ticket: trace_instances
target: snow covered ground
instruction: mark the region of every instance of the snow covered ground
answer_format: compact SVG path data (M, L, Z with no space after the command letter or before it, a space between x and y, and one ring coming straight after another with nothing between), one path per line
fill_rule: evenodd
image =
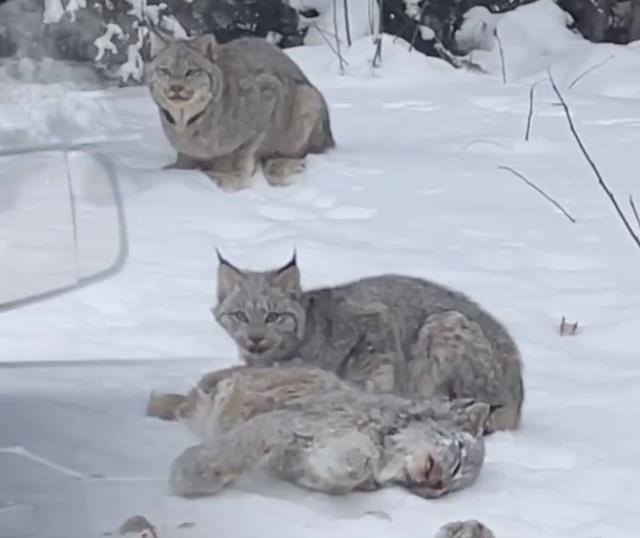
M323 45L290 51L329 99L338 147L330 155L313 157L296 186L274 190L258 177L254 189L231 195L218 190L200 173L159 170L175 157L161 132L157 114L145 89L74 90L62 84L0 83L0 143L4 149L42 144L97 142L67 153L73 197L69 198L64 151L0 156L0 184L12 194L0 200L0 295L16 296L15 275L23 274L23 294L58 288L99 275L95 283L71 293L0 313L0 486L0 536L99 537L136 512L160 526L161 538L213 536L256 537L272 533L280 537L429 536L446 520L475 517L484 520L500 538L636 538L640 470L637 465L640 437L634 430L640 414L640 347L635 338L640 322L640 256L575 145L556 97L547 83L538 84L530 142L524 142L530 88L550 66L588 148L626 211L630 193L640 202L636 157L640 132L640 48L588 44L563 28L563 16L549 0L542 0L496 21L505 52L508 82L503 85L498 50L475 52L472 58L491 74L452 70L444 63L409 52L404 44L385 37L382 67L372 75L369 63L374 53L370 37L357 42L345 52L346 74L340 76L336 58ZM522 431L489 437L486 466L476 486L436 501L426 501L395 490L337 498L324 497L261 478L250 480L216 498L185 502L166 493L168 462L193 440L178 426L142 417L149 390L184 390L204 371L234 362L235 349L208 313L215 296L215 246L238 265L259 269L282 264L296 246L305 286L312 287L388 271L431 277L468 293L505 321L519 343L525 359L527 396ZM573 224L529 186L499 166L512 166L559 201L577 220ZM558 336L561 317L580 323L577 336ZM118 195L122 195L125 223L118 218ZM76 237L68 204L76 203Z

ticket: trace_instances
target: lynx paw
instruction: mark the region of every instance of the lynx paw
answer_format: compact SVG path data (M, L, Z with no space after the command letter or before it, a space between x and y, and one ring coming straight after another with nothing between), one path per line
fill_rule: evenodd
M494 533L482 523L476 520L471 519L471 520L451 522L441 527L435 537L436 538L495 538Z
M240 191L251 187L253 183L252 176L227 173L206 172L207 175L212 178L221 190L228 193Z
M214 495L220 492L224 487L237 478L238 474L222 465L215 453L209 448L204 445L197 445L188 448L172 462L170 473L170 481L171 491L176 495L187 497Z
M306 161L302 159L273 158L265 160L263 164L263 171L266 181L272 186L286 186L294 183L296 174L302 173L306 167Z

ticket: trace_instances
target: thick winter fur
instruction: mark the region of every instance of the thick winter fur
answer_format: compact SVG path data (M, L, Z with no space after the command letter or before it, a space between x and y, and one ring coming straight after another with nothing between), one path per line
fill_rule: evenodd
M300 274L295 257L287 265L271 271L259 272L241 270L221 257L218 269L217 304L213 310L216 319L235 341L245 363L252 365L290 364L299 361L326 369L369 390L424 397L473 398L490 404L493 410L486 432L518 428L524 395L520 352L506 329L499 321L462 293L423 279L390 274L367 278L335 287L305 291L301 289Z
M489 414L489 405L468 400L459 401L408 399L390 394L369 393L343 381L330 372L312 367L292 366L288 368L243 366L219 371L205 376L189 395L177 413L203 440L202 444L188 448L171 465L171 485L174 493L184 496L213 495L258 464L265 464L280 477L306 488L330 494L344 494L354 491L368 491L398 484L423 497L434 498L467 487L476 480L484 460L483 428Z
M152 96L160 111L161 122L165 133L178 155L172 168L200 169L213 178L223 190L233 191L248 187L257 168L261 166L270 185L285 185L292 182L293 175L304 168L306 154L322 153L335 145L331 129L328 107L322 93L313 86L295 62L275 46L261 38L242 38L223 44L217 44L214 37L209 35L187 40L170 40L154 30L151 34L151 59L146 68L146 80Z

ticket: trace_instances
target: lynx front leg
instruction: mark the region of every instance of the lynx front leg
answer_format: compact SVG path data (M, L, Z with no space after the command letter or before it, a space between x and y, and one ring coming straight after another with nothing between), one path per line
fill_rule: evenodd
M210 163L209 168L205 172L208 176L212 178L221 189L226 192L235 192L252 186L252 178L257 169L258 164L255 156L265 137L265 132L255 136L247 142L230 154L216 158Z
M303 159L289 158L275 158L271 159L265 159L263 163L263 173L268 183L272 186L286 186L294 183L295 175L304 171L306 167L306 161Z
M177 155L176 161L167 165L166 165L161 169L165 170L193 170L201 168L203 165L203 163L184 154L179 152Z
M487 422L487 433L499 429L509 429L518 415L517 406L504 401L505 387L504 373L494 353L492 346L477 323L473 322L457 311L448 311L429 316L425 321L412 348L412 356L409 366L409 384L410 394L427 397L440 396L451 398L472 398L490 405L495 408Z

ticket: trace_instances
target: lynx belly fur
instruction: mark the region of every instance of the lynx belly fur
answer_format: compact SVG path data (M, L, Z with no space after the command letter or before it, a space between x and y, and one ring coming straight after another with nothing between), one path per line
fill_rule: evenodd
M203 443L186 449L173 463L171 469L171 485L174 493L184 496L214 495L255 466L264 464L282 478L305 488L330 494L344 494L354 491L369 491L398 484L421 497L434 498L467 487L476 480L484 460L483 428L489 412L489 405L468 400L438 400L408 399L389 394L372 394L346 383L330 372L307 366L293 366L289 368L241 366L215 372L204 377L179 406L176 415L201 437Z
M151 59L145 67L146 79L151 95L159 109L163 129L178 156L170 168L203 170L225 191L234 191L249 187L259 166L270 185L281 186L293 182L294 175L304 168L306 155L314 153L322 153L335 146L327 104L321 92L313 86L295 62L274 45L261 38L243 38L219 45L211 34L192 39L172 40L151 29Z

